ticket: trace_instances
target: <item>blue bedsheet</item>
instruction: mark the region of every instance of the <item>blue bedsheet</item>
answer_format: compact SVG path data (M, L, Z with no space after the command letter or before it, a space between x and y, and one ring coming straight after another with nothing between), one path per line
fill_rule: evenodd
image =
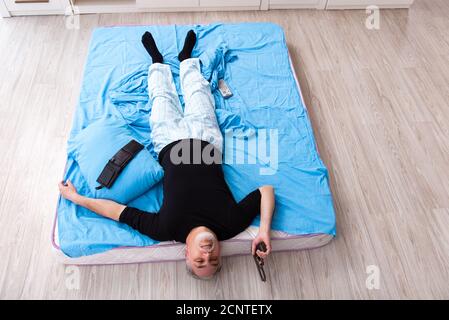
M246 23L182 26L148 26L99 28L93 31L78 105L74 117L71 138L91 122L108 114L124 118L140 140L144 142L153 155L148 118L152 106L148 103L147 80L148 66L152 62L140 42L141 35L148 30L153 34L166 62L171 66L179 93L179 62L176 58L188 30L193 28L199 37L193 55L201 58L203 74L211 83L216 103L218 121L223 132L230 130L245 143L261 137L261 129L266 129L268 146L275 135L270 137L270 131L277 134L278 148L278 162L268 162L251 149L245 148L245 163L237 164L235 159L241 144L227 145L225 150L234 150L233 161L226 160L224 167L225 177L237 201L262 184L273 184L276 192L276 210L271 228L293 234L312 234L323 233L335 235L335 218L327 171L317 153L311 126L290 66L288 52L283 32L279 26L268 23ZM59 243L63 252L69 256L76 257L102 252L118 246L140 246L151 245L157 242L133 230L127 226L101 217L60 197L58 207L58 223ZM144 195L134 200L129 204L144 210L157 211L162 203L162 187L159 183ZM68 155L65 179L71 179L81 194L89 196L90 192L76 162ZM235 95L224 101L217 89L217 81L223 77ZM260 175L263 168L274 174ZM259 217L252 224L259 225Z

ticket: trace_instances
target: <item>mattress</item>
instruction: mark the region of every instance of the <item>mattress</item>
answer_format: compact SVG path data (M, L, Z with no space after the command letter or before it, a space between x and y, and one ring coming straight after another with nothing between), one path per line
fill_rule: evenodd
M253 129L279 129L279 151L277 168L272 175L256 175L254 170L264 167L266 163L255 165L224 163L223 168L226 180L237 201L249 191L262 184L273 184L276 191L276 208L272 225L272 252L316 248L327 244L335 235L335 216L326 168L320 159L299 85L288 51L283 31L279 26L269 23L245 23L181 26L143 26L98 28L93 33L89 49L79 101L76 109L71 133L72 137L94 120L108 114L114 114L123 118L135 129L140 139L147 142L146 146L152 151L152 146L149 138L148 115L151 111L146 90L146 74L150 61L140 44L140 37L147 29L154 34L166 62L171 66L177 88L179 93L179 63L175 59L187 30L193 28L198 36L198 43L193 53L201 58L203 75L210 81L216 104L218 121L223 132L230 128L241 130L243 135ZM185 244L174 242L157 242L122 224L103 218L60 197L58 201L52 232L52 245L61 262L69 264L114 264L171 261L184 260ZM260 219L256 218L250 227L235 237L222 242L222 256L249 254L252 240L256 236ZM162 202L162 189L160 183L129 204L144 210L156 211ZM68 153L64 179L69 178L82 194L89 195L89 191L76 163ZM223 77L235 95L224 101L217 89L217 81Z

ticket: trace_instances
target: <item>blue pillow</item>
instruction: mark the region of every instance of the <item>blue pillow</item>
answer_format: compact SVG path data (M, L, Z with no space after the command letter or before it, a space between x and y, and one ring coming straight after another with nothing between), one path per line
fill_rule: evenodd
M78 164L81 172L85 178L92 193L95 198L103 198L113 200L120 203L125 204L147 192L150 188L162 179L163 175L163 169L146 148L140 151L128 164L122 171L117 179L111 188L103 188L99 190L94 189L100 184L96 180L107 163L110 158L121 148L133 139L137 140L133 135L131 130L123 119L112 117L108 117L95 121L81 131L72 139L68 142L68 153Z

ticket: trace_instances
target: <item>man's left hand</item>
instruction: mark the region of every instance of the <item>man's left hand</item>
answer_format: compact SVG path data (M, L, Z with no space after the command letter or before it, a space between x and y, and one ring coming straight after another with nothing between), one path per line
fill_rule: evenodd
M260 258L264 259L270 254L271 250L271 245L270 232L260 232L259 230L259 232L255 239L253 240L252 245L252 255L253 255L257 254ZM266 246L267 250L263 252L259 250L258 249L256 253L256 247L260 242L264 242Z

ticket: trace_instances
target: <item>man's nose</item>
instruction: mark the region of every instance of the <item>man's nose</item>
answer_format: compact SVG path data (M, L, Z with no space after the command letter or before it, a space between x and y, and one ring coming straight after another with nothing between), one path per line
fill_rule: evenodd
M203 251L203 255L207 257L210 256L211 252L209 251L205 251L207 250Z

